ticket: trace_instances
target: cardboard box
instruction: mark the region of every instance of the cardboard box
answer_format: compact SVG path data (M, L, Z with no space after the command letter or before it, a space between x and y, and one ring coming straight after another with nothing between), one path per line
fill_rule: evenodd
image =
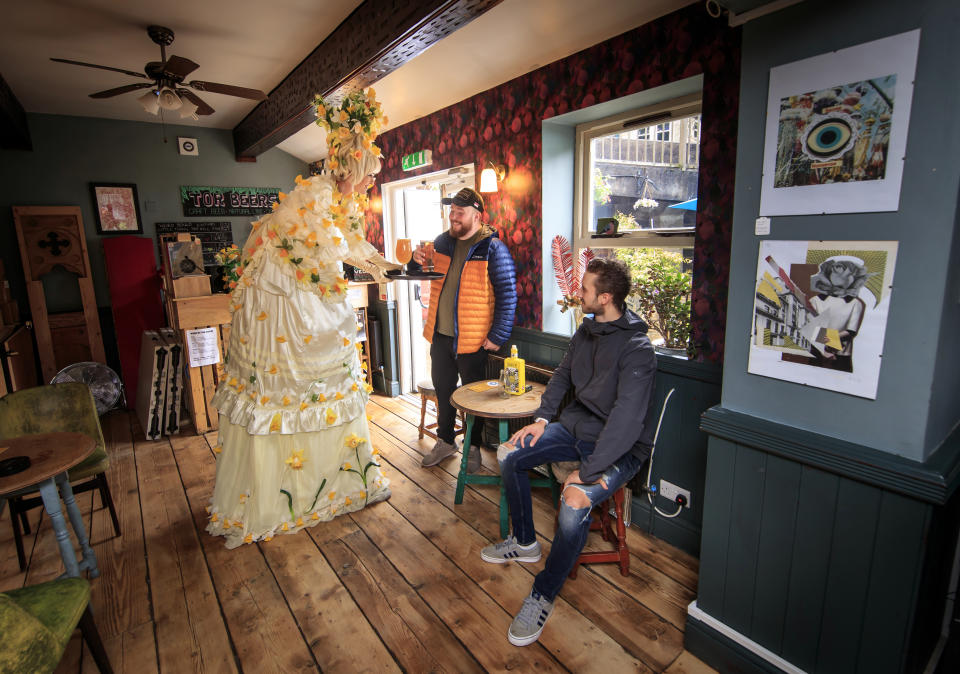
M170 348L157 331L144 331L142 335L137 396L137 416L148 440L155 440L161 437L163 430L163 418L170 365Z

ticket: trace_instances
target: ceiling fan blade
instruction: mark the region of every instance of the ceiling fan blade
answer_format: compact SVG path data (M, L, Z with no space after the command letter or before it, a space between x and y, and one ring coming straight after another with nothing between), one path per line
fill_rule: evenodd
M184 97L197 106L196 115L208 115L212 114L216 111L192 91L182 88L178 88L177 91L178 95Z
M51 58L52 61L83 66L128 74L128 75L145 79L150 79L144 73L117 68L71 60L55 58Z
M266 94L260 90L204 81L191 81L187 85L201 91L206 91L261 101L267 99Z
M108 98L132 91L153 87L154 83L135 83L90 94L89 97L99 99Z
M188 59L174 55L172 55L167 60L162 67L164 74L179 81L198 68L199 65Z

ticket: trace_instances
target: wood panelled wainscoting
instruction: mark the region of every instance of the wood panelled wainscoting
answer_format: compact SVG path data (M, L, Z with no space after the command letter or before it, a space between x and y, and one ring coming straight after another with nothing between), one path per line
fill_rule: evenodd
M368 406L373 444L380 449L393 494L390 500L298 533L231 550L204 531L215 475L215 434L195 436L191 431L158 441L146 441L133 414L113 411L101 420L111 462L108 476L122 525L122 536L114 537L109 515L93 492L77 497L103 574L91 581L94 615L116 672L248 671L421 672L539 671L691 673L713 671L682 649L686 608L696 593L698 560L632 526L627 534L632 556L629 577L621 577L616 565L589 565L566 585L539 643L516 649L505 639L508 626L543 563L490 565L480 560L479 549L499 537L497 487L481 485L468 486L462 506L453 504L459 453L433 468L420 468L420 458L433 446L429 438L418 442L419 399L373 396ZM18 571L8 512L0 515L0 591L45 581L59 576L63 568L48 519L31 510L32 535L25 540L30 560L25 574ZM549 547L555 520L547 490L535 490L535 520L541 544ZM59 672L96 672L89 654L76 634L65 654ZM484 452L484 471L497 470L493 453ZM591 539L588 549L603 545Z
M686 646L709 661L742 672L778 671L771 662L809 672L922 672L939 639L957 538L960 503L957 493L959 430L924 464L715 406L704 414L702 427L710 435L698 598L687 621Z

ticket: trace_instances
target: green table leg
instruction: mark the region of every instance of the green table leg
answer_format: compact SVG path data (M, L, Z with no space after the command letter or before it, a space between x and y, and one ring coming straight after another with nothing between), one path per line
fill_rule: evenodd
M461 465L458 473L456 490L455 495L455 504L461 504L463 499L467 475L467 466L471 435L474 422L474 416L466 414L466 424L463 444Z
M503 484L501 477L500 486L500 528L501 538L505 539L509 533L509 509ZM508 438L508 424L506 419L499 420L499 443L502 444L506 442Z

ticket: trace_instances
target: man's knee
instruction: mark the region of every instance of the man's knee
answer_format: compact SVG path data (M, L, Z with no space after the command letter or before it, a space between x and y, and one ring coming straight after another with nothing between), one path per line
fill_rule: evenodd
M565 488L562 495L563 503L573 509L581 509L590 507L591 503L586 493L577 485L571 484Z

